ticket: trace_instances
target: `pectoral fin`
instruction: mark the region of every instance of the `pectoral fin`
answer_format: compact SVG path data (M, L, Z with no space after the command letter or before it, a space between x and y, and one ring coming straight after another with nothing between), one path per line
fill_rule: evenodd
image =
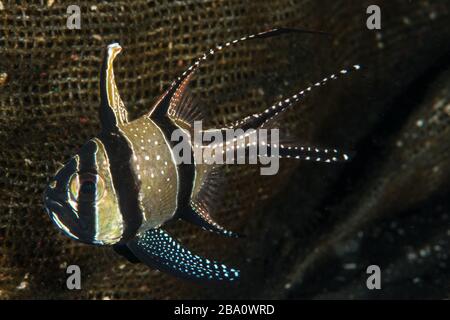
M166 232L160 229L150 229L135 238L127 244L132 253L141 261L147 265L172 274L185 279L192 280L223 281L236 281L239 277L240 271L235 269L230 268L218 262L206 259L195 254L184 248Z
M117 244L113 246L114 251L118 254L126 258L129 262L134 263L139 263L141 262L131 251L125 244Z

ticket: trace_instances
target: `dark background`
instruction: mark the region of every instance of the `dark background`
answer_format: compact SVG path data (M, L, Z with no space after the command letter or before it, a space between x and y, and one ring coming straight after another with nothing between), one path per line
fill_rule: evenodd
M449 70L450 38L450 7L446 1L307 1L281 0L247 1L121 1L109 2L79 1L2 1L0 12L0 298L120 299L125 298L369 298L374 299L449 298L450 178L450 74ZM362 71L316 91L281 117L281 131L305 145L335 147L356 151L354 161L344 165L300 163L291 160L281 161L281 172L273 177L260 177L257 168L235 167L230 169L215 216L224 226L247 235L245 239L225 239L180 222L169 227L169 231L195 252L242 268L242 282L233 286L209 286L185 282L141 265L130 264L107 248L98 248L76 243L60 235L44 212L41 201L43 189L58 166L98 131L98 75L102 51L107 44L118 40L124 49L115 67L119 90L132 118L144 114L164 88L198 56L214 45L277 26L299 27L332 32L333 38L305 35L249 42L225 51L200 69L193 83L196 96L203 101L208 124L219 125L263 109L334 72L357 63L363 66ZM82 271L82 291L70 291L65 288L66 266L78 264ZM382 273L382 290L370 291L366 288L366 267L371 264L379 265ZM377 3L382 9L382 30L367 30L366 7ZM66 9L71 3L81 6L81 30L67 30Z

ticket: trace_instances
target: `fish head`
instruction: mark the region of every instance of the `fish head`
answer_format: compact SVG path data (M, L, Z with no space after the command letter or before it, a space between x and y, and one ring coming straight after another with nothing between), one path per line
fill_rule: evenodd
M90 140L80 149L79 153L72 157L56 174L45 190L44 195L45 209L54 223L63 233L71 238L85 243L99 245L111 245L120 241L123 233L123 220L109 166L109 159L103 144L99 139L95 138Z

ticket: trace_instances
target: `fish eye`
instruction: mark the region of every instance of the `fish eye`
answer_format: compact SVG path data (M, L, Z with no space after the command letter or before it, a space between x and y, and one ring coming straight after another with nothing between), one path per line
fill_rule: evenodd
M86 181L81 184L80 191L81 194L91 194L95 193L95 182L91 181Z
M104 193L104 184L103 180L100 175L96 174L88 173L79 173L74 175L71 179L70 186L70 195L73 201L99 201L103 197Z

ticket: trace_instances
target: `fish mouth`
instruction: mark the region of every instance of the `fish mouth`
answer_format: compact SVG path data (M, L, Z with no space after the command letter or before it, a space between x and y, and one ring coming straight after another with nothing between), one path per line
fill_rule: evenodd
M73 239L86 244L95 245L109 245L114 244L119 241L121 237L109 239L98 240L92 230L88 228L82 218L80 220L79 212L72 206L68 189L59 190L49 184L44 193L44 208L55 226L64 233L63 234Z
M67 236L82 243L93 245L109 245L114 244L121 240L121 236L114 238L100 233L95 221L98 217L93 217L84 213L83 209L71 193L70 186L72 179L78 172L78 165L79 159L76 155L66 163L66 165L59 170L46 188L43 195L44 208L55 226Z
M83 242L92 243L91 241L86 241L86 239L90 239L88 230L84 225L82 219L79 219L79 215L69 194L69 186L72 176L78 171L78 159L75 157L68 161L65 166L60 169L46 188L44 192L44 206L47 213L55 225L67 236L73 239Z
M94 238L89 230L85 225L82 219L80 219L77 211L67 201L67 195L62 195L57 193L49 186L44 193L44 200L45 210L56 227L63 232L63 234L73 239L86 244L100 245L104 245L106 242Z
M50 186L47 187L44 193L44 206L47 213L54 224L67 236L73 239L80 241L81 237L73 232L75 229L75 224L79 222L78 217L78 213L68 202L67 195L59 192Z

